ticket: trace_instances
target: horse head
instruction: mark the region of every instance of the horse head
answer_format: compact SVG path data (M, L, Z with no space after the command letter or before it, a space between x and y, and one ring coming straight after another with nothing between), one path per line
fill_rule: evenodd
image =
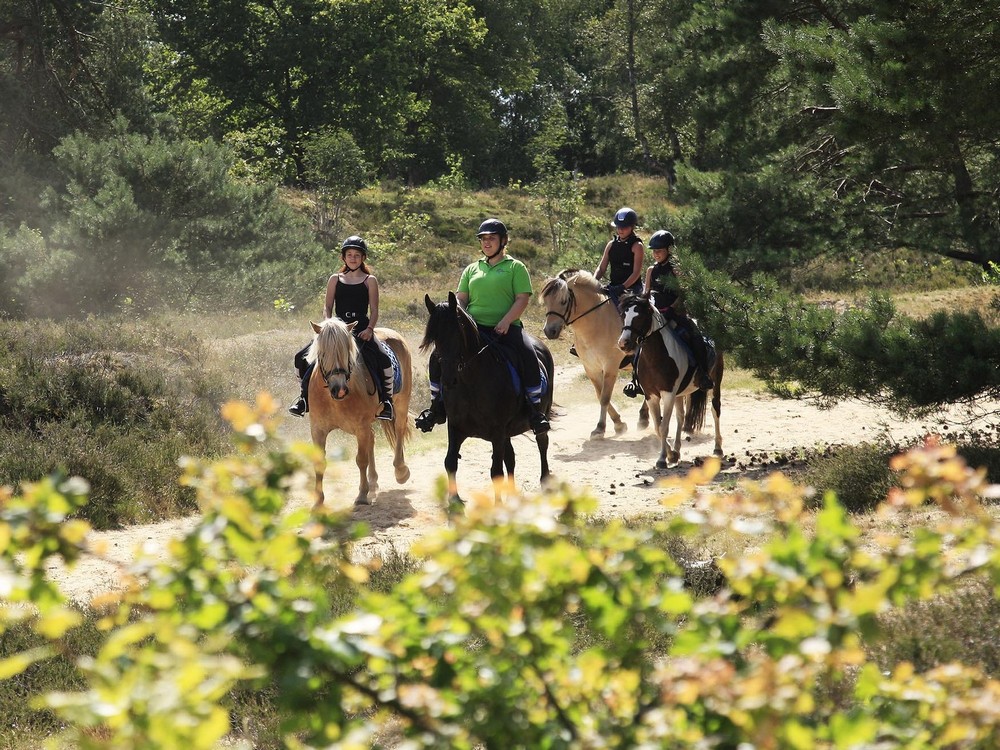
M358 355L358 348L352 333L357 321L347 324L336 318L329 318L318 324L310 322L316 335L308 356L309 361L315 361L322 377L332 397L338 401L344 399L350 392L349 383Z
M545 324L543 330L546 337L551 340L557 339L561 333L563 328L569 325L570 319L575 303L575 296L566 279L571 277L571 271L564 271L556 277L549 279L543 287L539 302L546 305Z
M429 313L428 320L420 347L422 351L433 347L443 366L452 366L459 365L482 349L477 325L464 308L460 305L454 292L449 292L447 302L434 303L429 296L425 294L425 305Z
M655 319L654 309L648 298L634 294L627 294L621 299L620 308L623 318L622 331L617 343L619 348L626 353L632 353L653 330Z

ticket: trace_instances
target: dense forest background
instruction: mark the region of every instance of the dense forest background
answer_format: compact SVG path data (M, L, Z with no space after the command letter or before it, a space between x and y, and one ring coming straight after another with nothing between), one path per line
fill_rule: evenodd
M677 210L649 214L646 225L670 225L692 251L693 308L760 374L829 393L904 393L916 406L996 391L1000 345L995 332L980 316L947 313L919 324L900 320L886 299L839 320L830 311L802 314L797 302L777 293L797 269L824 257L849 262L860 254L918 260L915 277L953 259L993 280L1000 255L1000 7L971 0L878 1L510 0L123 0L111 4L71 0L0 0L0 317L63 316L170 305L262 304L314 292L344 223L344 203L370 185L392 186L403 195L434 187L461 193L514 187L539 203L538 236L559 258L595 241L581 208L588 180L614 172L661 177ZM408 241L423 214L415 198L390 227L372 220L354 223L386 246ZM920 367L902 367L899 358L917 356ZM913 399L928 377L939 385ZM739 332L748 326L766 331L750 337Z

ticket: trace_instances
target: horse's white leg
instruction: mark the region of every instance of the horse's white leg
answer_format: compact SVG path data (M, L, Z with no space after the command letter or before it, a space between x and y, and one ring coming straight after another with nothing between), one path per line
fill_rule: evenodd
M713 453L717 456L723 456L722 441L720 422L721 403L719 394L720 390L717 383L713 392L712 405L712 411L714 419L715 433L715 444Z
M670 419L674 412L676 399L675 394L671 393L661 400L662 413L657 420L656 412L660 410L654 411L654 422L658 422L657 433L661 442L661 453L656 465L657 469L666 469L670 463L676 463L677 459L676 450L671 452L669 447L670 431Z
M406 482L410 476L410 470L406 464L404 452L404 440L406 432L406 426L407 415L405 412L396 415L396 421L394 425L395 440L393 464L397 483L401 484Z
M675 430L674 434L673 447L669 454L668 458L669 462L673 464L679 462L682 431L682 427L689 402L688 397L682 396L676 396L674 401Z

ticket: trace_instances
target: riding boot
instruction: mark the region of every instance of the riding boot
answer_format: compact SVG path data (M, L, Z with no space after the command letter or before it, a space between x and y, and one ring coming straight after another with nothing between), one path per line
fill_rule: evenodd
M435 395L432 399L430 407L421 412L415 420L415 426L423 432L431 432L436 424L444 424L446 420L446 412L443 400L440 395Z
M390 421L394 420L394 411L392 399L393 387L393 371L391 366L383 372L383 395L382 408L380 412L377 416L378 419Z
M393 397L389 396L382 402L382 407L380 412L377 416L377 419L381 420L394 421L394 410L392 398Z
M714 387L714 382L710 376L707 361L707 352L704 339L698 330L692 328L689 339L696 362L697 372L696 377L697 385L700 390L712 390Z
M303 417L308 411L307 401L303 396L299 396L295 403L288 408L289 413L297 417Z
M640 385L634 375L633 376L632 380L623 387L623 394L629 398L633 398L644 395L644 393Z
M550 429L550 425L549 421L541 408L540 404L533 402L529 399L528 403L529 407L529 423L534 434L538 435L546 432Z
M308 412L308 385L312 372L312 366L309 366L305 371L301 377L300 395L296 401L288 410L291 415L301 418Z

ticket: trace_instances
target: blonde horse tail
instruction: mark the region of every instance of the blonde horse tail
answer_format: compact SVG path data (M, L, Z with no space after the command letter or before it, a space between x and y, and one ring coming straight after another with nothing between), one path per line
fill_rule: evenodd
M708 397L707 391L701 390L696 390L690 397L689 407L686 413L683 430L689 433L698 433L703 427Z

